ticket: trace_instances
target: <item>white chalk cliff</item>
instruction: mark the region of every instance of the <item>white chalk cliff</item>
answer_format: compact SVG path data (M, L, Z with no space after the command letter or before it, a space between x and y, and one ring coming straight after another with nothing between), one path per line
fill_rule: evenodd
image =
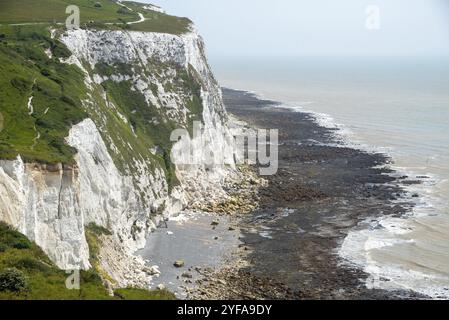
M130 263L142 263L131 254L144 246L147 237L161 219L176 214L186 207L191 200L201 201L201 197L226 196L220 185L228 175L235 173L232 164L233 155L232 136L228 127L228 118L222 101L220 88L214 78L206 60L203 41L193 28L190 32L181 35L107 30L76 30L51 33L63 42L73 55L63 63L77 65L85 74L86 97L83 103L90 116L72 127L66 142L77 150L74 165L48 165L36 163L24 163L19 155L16 160L0 160L0 219L15 227L39 245L61 269L89 268L89 250L85 235L85 227L91 223L107 228L114 235L110 238L111 246L104 251L103 268L121 285L133 285L133 280L123 274L123 265L117 260L129 258ZM200 84L203 129L201 136L190 142L197 153L214 151L219 158L224 154L231 166L215 166L207 168L203 165L176 168L177 183L172 189L167 181L167 173L154 158L158 148L142 151L134 140L140 137L125 113L110 99L102 84L106 81L129 84L131 91L140 94L149 108L153 108L163 117L153 121L152 125L156 126L164 122L170 122L183 128L187 127L192 115L185 102L191 99L189 92L175 85L181 70ZM126 71L122 73L118 67L107 73L97 71L100 64L109 66L126 65ZM208 141L209 149L205 151L201 147L204 140ZM128 130L130 135L122 136L120 130ZM119 252L121 256L114 256L114 252Z

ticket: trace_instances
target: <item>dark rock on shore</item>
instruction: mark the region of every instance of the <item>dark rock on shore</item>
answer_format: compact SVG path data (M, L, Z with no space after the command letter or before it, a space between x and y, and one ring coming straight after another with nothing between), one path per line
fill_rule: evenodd
M183 260L178 260L174 262L174 265L176 268L180 268L184 267L185 264Z

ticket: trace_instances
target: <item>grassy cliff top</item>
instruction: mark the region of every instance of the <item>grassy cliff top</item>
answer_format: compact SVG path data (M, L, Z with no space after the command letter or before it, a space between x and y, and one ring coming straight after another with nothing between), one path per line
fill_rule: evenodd
M138 31L167 33L174 34L181 34L187 32L191 23L190 19L176 17L148 9L148 4L144 4L136 2L126 1L119 3L114 0L0 0L0 24L36 24L40 23L47 24L64 24L69 14L66 13L66 8L70 5L77 5L80 9L80 18L82 27L88 27L103 28L108 29L121 28ZM141 21L142 15L146 20ZM139 23L132 23L132 22L142 21Z

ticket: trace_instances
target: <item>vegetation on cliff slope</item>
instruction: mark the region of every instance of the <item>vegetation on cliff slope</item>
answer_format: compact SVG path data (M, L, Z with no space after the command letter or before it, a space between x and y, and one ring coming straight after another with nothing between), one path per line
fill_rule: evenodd
M0 133L0 158L7 159L15 158L19 154L27 161L38 161L48 163L62 162L67 163L71 162L75 151L64 142L72 125L76 124L88 116L82 107L81 100L86 97L86 90L83 84L84 75L77 67L61 63L58 58L64 58L70 55L65 46L57 40L51 39L48 31L43 26L34 26L12 27L2 26L0 30L1 37L0 42L0 111L3 117L3 129ZM45 51L52 52L53 58L48 57Z
M109 296L100 276L95 268L88 271L80 271L80 289L69 290L66 286L66 279L71 275L57 268L39 247L24 236L0 221L0 300L11 299L24 300L107 300L111 299L118 300L124 299L129 300L159 300L174 299L174 295L166 291L150 291L133 288L116 289L114 298Z

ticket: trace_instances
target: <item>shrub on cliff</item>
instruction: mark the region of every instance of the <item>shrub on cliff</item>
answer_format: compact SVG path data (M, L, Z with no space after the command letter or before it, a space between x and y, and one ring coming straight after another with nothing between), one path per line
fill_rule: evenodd
M17 232L10 226L0 221L0 242L3 248L0 252L5 251L9 248L22 249L27 249L31 247L32 243L24 236Z
M18 257L17 259L13 259L10 263L11 267L13 267L26 271L37 272L48 273L52 271L52 270L51 266L47 265L44 263L33 257L27 256L23 256L25 257Z
M134 13L128 9L124 7L120 7L117 11L118 14L125 15L133 15Z
M0 272L0 291L22 292L28 290L28 285L24 273L14 268L10 268Z

